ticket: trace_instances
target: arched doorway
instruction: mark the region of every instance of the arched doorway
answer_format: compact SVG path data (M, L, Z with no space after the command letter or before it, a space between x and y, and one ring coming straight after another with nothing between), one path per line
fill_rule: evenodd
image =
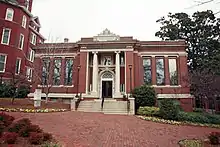
M101 76L100 87L101 85L100 90L100 94L101 98L113 98L113 82L114 82L113 78L113 74L109 71L105 71Z

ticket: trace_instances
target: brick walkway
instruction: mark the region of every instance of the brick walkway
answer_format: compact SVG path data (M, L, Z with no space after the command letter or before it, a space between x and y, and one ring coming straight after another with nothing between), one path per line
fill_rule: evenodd
M177 147L177 143L180 139L202 137L211 131L215 131L216 129L198 127L182 126L177 126L150 122L139 119L134 116L110 115L106 115L98 113L91 113L69 112L63 113L37 114L15 113L9 113L17 118L25 117L31 119L33 123L40 125L46 132L52 133L59 142L66 147Z

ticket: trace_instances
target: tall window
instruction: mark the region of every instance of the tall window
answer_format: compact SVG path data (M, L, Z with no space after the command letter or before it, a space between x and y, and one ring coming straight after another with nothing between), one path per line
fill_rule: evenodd
M11 29L7 28L4 28L3 31L1 43L7 45L9 45L10 37Z
M151 59L149 58L144 58L143 61L144 75L144 83L147 84L151 84L152 80L151 69Z
M26 75L29 82L30 81L32 80L33 70L29 67L27 67Z
M31 32L30 38L30 42L34 45L36 45L36 34L32 33Z
M177 65L176 58L170 58L169 61L169 69L170 81L170 85L178 85L178 80Z
M35 51L31 49L29 49L28 56L28 60L32 62L34 61L35 53Z
M14 11L12 8L7 8L6 13L5 19L11 21L13 21Z
M66 59L65 64L65 85L72 85L72 81L73 71L73 59Z
M54 60L54 70L53 81L53 85L60 85L61 83L60 84L61 80L61 59L58 58Z
M22 34L20 34L19 45L19 49L23 49L24 41L24 35Z
M19 74L20 73L21 59L19 58L17 58L16 61L15 74Z
M164 58L156 58L156 79L157 85L165 85L165 80L164 65Z
M46 85L50 83L47 82L49 82L49 78L50 64L50 58L44 58L42 62L43 62L42 65L43 63L42 74L42 85Z
M24 15L23 14L22 23L22 27L25 28L26 28L27 21L27 17Z
M0 72L5 72L6 62L7 56L6 55L0 54Z

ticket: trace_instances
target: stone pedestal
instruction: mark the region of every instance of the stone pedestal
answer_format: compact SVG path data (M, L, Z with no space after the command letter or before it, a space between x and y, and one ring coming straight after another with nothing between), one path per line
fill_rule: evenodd
M75 101L77 100L73 99L71 101L71 111L75 111Z
M42 90L40 89L36 89L34 93L34 107L40 107L41 105L41 96Z
M130 108L129 115L135 115L135 98L131 98L127 99L130 101Z

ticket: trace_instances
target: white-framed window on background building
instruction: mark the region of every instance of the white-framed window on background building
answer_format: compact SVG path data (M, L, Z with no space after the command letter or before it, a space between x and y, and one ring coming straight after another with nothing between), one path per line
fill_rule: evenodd
M26 28L27 22L27 18L24 14L23 16L22 21L22 27L25 28Z
M32 32L31 31L30 38L30 42L34 45L36 45L36 41L37 37L36 34L35 34Z
M20 72L21 63L21 59L19 58L17 58L16 61L15 70L15 74L19 74Z
M23 49L24 41L24 35L22 34L20 34L19 45L19 49Z
M14 11L12 8L7 8L6 13L5 20L12 21L13 21Z
M26 72L26 76L29 82L30 81L32 80L33 70L32 68L28 67L27 68Z
M5 72L6 64L7 59L7 55L3 54L0 53L0 72Z
M151 69L152 71L151 66L151 58L143 58L143 62L144 76L144 83L148 85L151 85L152 83L152 78Z
M178 78L177 63L177 59L175 58L169 58L169 74L170 78L169 76L170 80L170 85L178 85Z
M1 40L1 44L8 45L9 45L10 39L11 29L7 28L3 28L2 39Z
M68 57L65 61L65 85L72 85L73 70L73 59L69 58L68 60Z
M28 54L28 60L32 62L34 62L35 52L35 51L30 48Z
M156 57L156 81L157 85L165 85L165 77L164 62L164 58L162 57Z

